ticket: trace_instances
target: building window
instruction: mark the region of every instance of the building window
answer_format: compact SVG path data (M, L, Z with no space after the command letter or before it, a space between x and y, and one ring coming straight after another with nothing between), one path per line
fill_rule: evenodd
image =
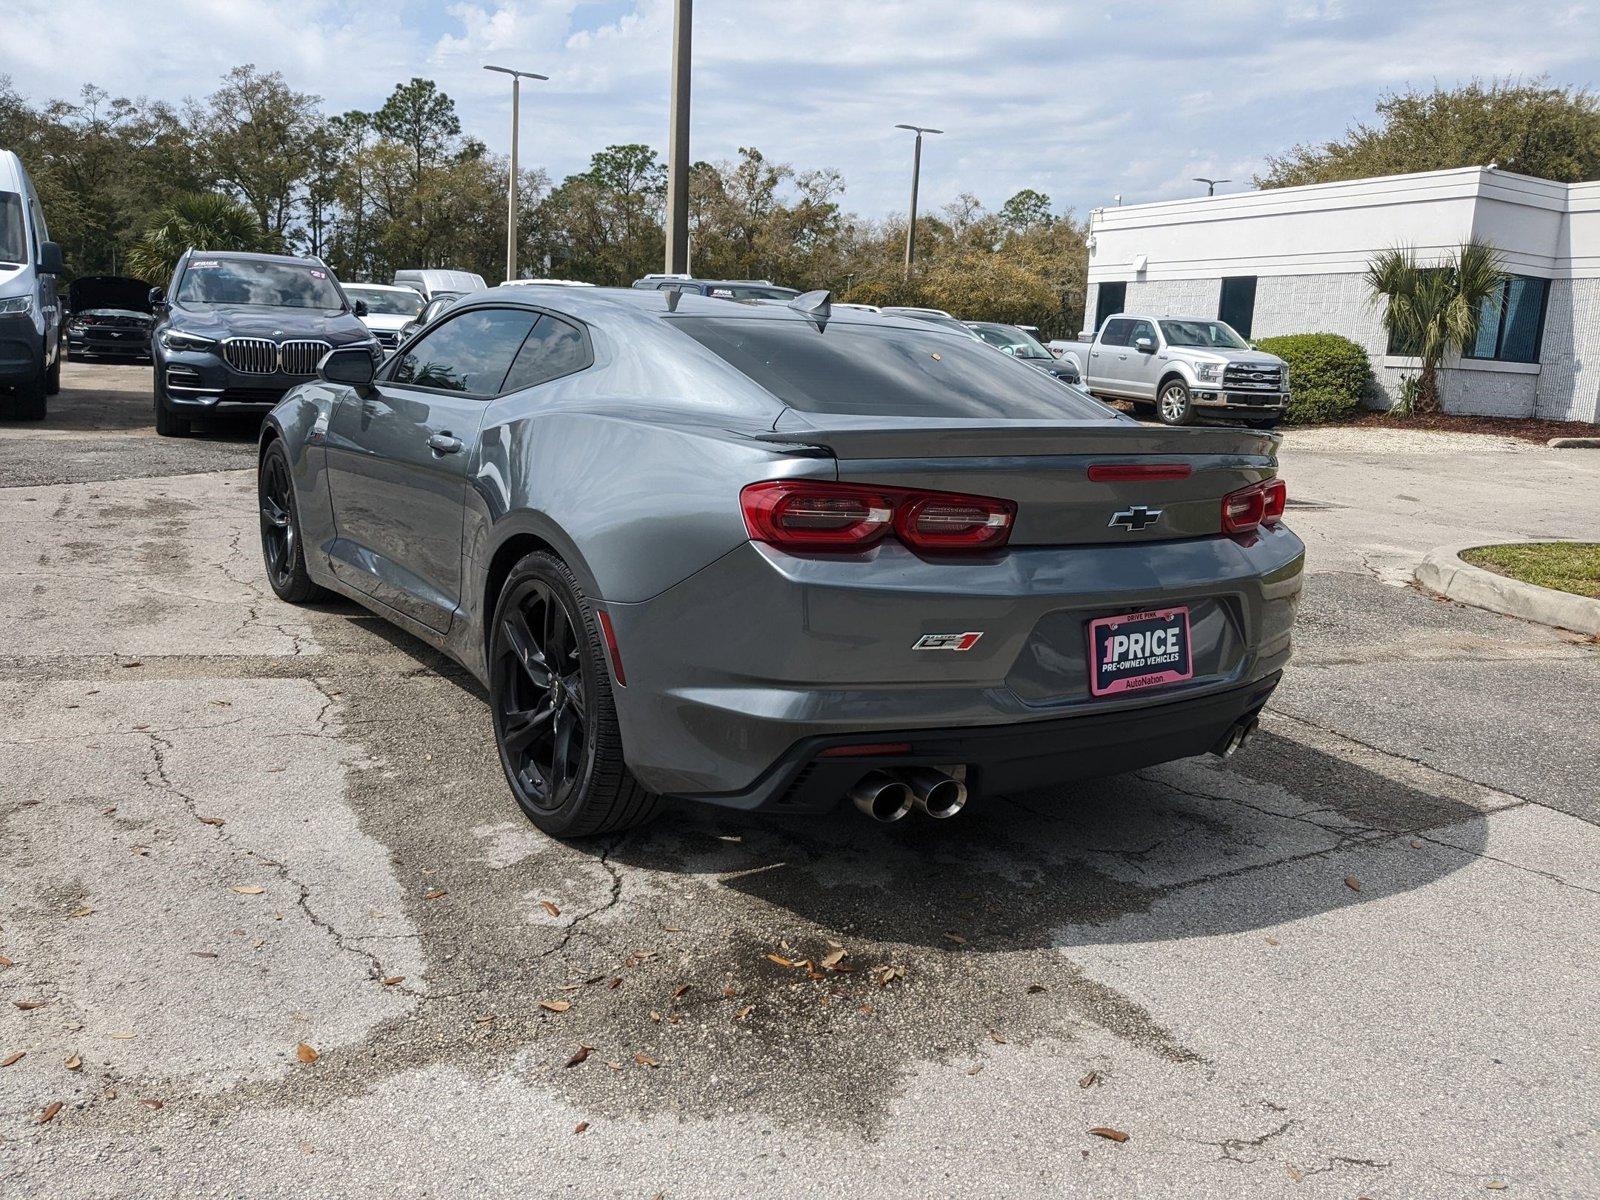
M1251 336L1257 283L1256 276L1223 278L1218 313L1219 319L1230 326L1243 338L1248 340Z
M1537 277L1510 276L1495 293L1485 300L1480 310L1477 337L1462 353L1465 358L1526 363L1539 362L1548 285L1548 281Z
M1101 329L1107 319L1124 311L1125 307L1127 283L1120 282L1103 282L1099 284L1097 290L1095 320L1095 331Z

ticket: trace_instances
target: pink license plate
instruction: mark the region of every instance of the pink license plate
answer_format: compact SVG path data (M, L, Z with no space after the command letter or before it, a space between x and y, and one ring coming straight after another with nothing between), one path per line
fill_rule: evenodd
M1154 688L1191 679L1194 673L1190 648L1190 623L1187 605L1095 619L1088 623L1091 694L1098 697Z

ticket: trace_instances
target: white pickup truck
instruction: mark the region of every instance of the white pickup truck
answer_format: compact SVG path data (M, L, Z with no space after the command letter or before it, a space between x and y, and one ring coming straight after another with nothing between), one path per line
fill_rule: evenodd
M1162 424L1186 426L1202 415L1225 415L1257 428L1271 428L1280 422L1289 400L1288 366L1281 358L1256 350L1224 322L1213 319L1126 313L1107 319L1093 342L1052 342L1049 348L1077 364L1085 388L1100 398L1131 401L1137 410L1153 410Z

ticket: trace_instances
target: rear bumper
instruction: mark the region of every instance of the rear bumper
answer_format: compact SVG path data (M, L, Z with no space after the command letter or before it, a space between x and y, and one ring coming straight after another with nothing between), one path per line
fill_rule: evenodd
M871 562L804 558L747 543L650 602L607 605L628 681L614 692L630 769L651 790L744 807L775 805L821 748L846 742L915 742L914 761L981 766L979 788L1036 786L1204 752L1239 714L1262 701L1289 657L1291 629L1301 587L1303 545L1282 526L1241 543L1223 536L1144 544L1015 549L982 561L930 562L888 543ZM1152 692L1096 698L1088 694L1086 628L1094 617L1185 604L1194 616L1194 679ZM967 652L918 652L912 648L925 634L983 633ZM836 763L822 759L815 796L808 789L800 807L838 798ZM1147 713L1196 714L1194 736L1178 736ZM1006 765L1026 752L1036 729L1047 747L1034 770ZM969 740L989 761L956 753Z
M844 749L861 738L835 737L809 739L796 745L751 787L735 793L689 795L684 798L740 809L790 813L827 812L838 804L851 786L871 771L919 766L966 767L965 783L973 795L1007 794L1127 772L1220 749L1232 728L1257 716L1282 678L1279 671L1262 680L1215 694L1146 705L1136 709L998 726L873 732L874 742L905 743L906 752L857 756L827 754Z

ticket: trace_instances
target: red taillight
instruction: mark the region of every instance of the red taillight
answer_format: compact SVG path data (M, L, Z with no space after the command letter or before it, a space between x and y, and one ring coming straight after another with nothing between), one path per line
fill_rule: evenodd
M1000 547L1008 540L1016 508L1010 501L982 497L819 481L789 480L750 484L741 491L741 505L750 539L794 550L861 550L876 544L891 531L909 547L930 550L968 550Z
M1278 524L1285 512L1287 495L1285 482L1279 477L1267 481L1263 486L1265 501L1262 523L1268 525Z
M1101 482L1149 482L1182 480L1190 477L1193 468L1186 464L1161 464L1128 463L1124 464L1093 464L1088 467L1087 476L1090 481Z
M1281 520L1286 506L1286 487L1282 479L1274 478L1230 493L1222 499L1221 520L1222 532L1230 534L1247 533L1262 525L1275 525Z
M626 679L615 633L609 614L603 610L597 610L597 616L612 664L614 676L619 686L626 686Z

